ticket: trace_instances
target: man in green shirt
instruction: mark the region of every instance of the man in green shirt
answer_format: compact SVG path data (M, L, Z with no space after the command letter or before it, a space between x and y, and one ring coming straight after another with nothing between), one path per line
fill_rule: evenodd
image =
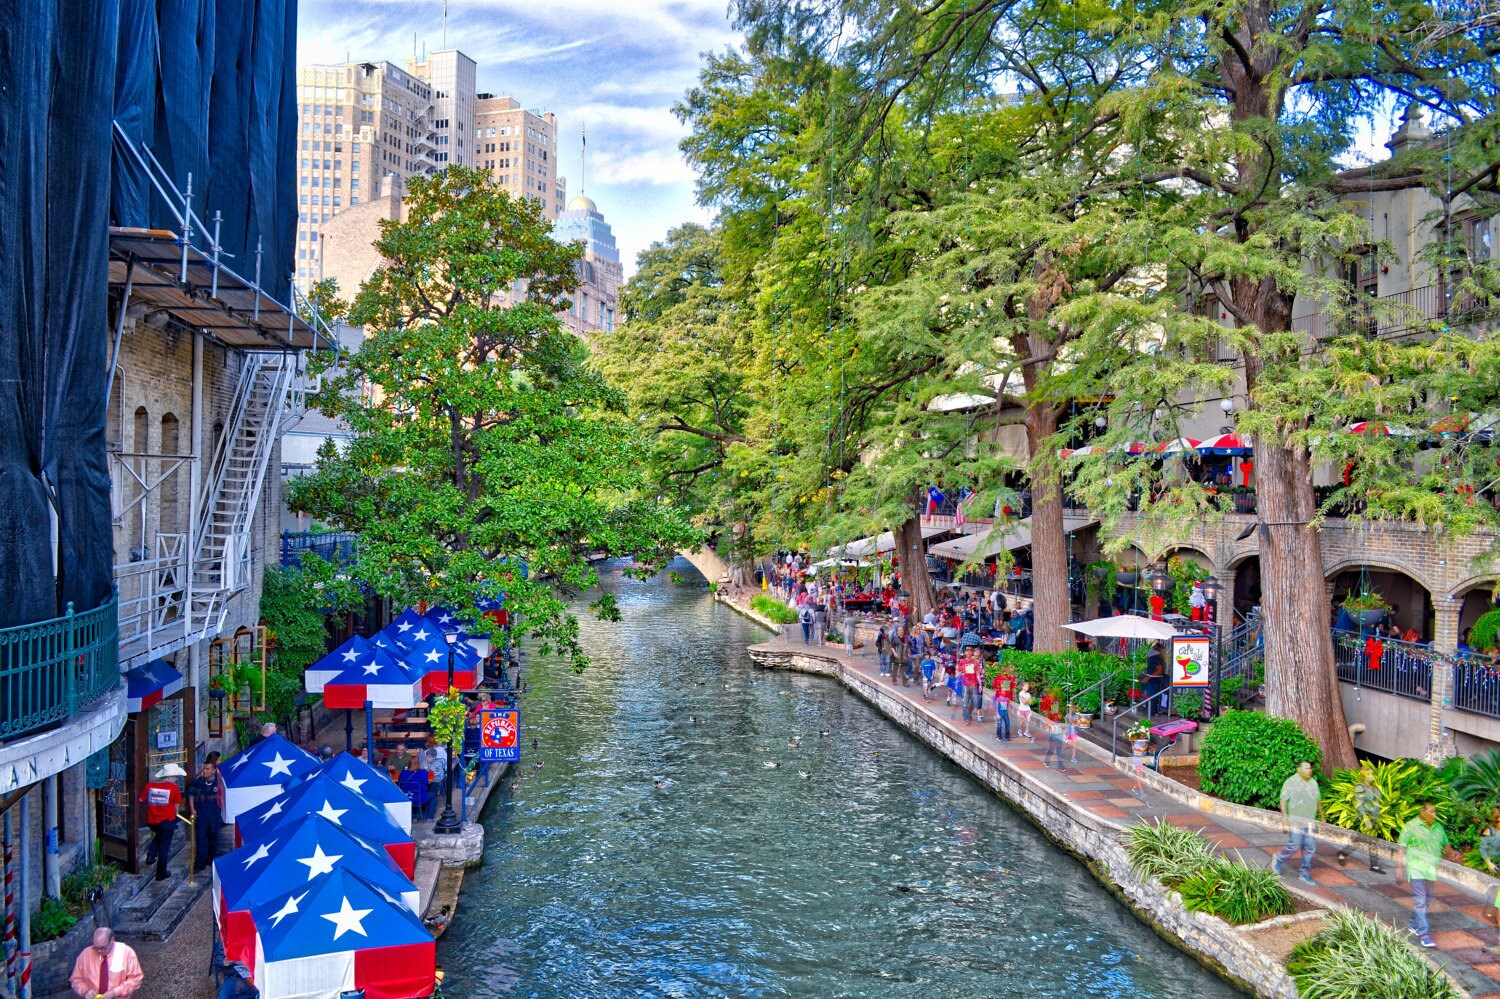
M1313 776L1313 763L1305 760L1300 762L1295 773L1286 779L1280 791L1280 809L1285 817L1289 840L1273 859L1273 870L1280 876L1283 863L1300 850L1301 856L1299 880L1310 885L1316 884L1311 875L1312 860L1317 846L1312 831L1320 813L1320 792L1318 782Z
M1423 806L1417 818L1409 821L1402 829L1397 843L1405 849L1404 862L1405 874L1411 881L1413 893L1413 911L1410 923L1410 930L1418 936L1422 947L1431 948L1436 946L1430 936L1427 909L1436 885L1438 867L1447 839L1446 829L1437 820L1436 806L1430 803Z

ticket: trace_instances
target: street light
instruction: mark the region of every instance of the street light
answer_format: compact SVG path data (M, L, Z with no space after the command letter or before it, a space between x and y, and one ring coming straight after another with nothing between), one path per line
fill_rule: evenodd
M1146 577L1154 592L1160 596L1164 596L1174 587L1174 581L1164 568L1158 566L1150 571Z
M1216 605L1221 592L1222 586L1219 580L1214 576L1210 574L1201 582L1200 587L1205 600L1209 604Z
M435 834L457 835L461 832L462 824L452 805L453 770L457 754L451 743L446 747L447 755L444 785L444 811L435 824L434 829ZM448 647L447 678L446 692L452 692L454 684L455 647L459 636L459 632L455 629L445 632L444 637Z

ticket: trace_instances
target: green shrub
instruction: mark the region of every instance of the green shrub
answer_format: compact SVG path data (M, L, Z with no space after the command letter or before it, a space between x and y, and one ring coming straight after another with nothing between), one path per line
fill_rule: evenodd
M751 609L777 623L788 624L798 622L798 613L784 603L764 594L756 594L751 598L750 605Z
M1202 790L1231 802L1271 809L1278 808L1281 785L1296 769L1300 760L1312 760L1315 769L1321 765L1321 748L1293 722L1250 711L1231 711L1218 718L1203 741L1198 768Z
M59 898L47 896L43 898L38 910L31 919L31 938L33 943L48 941L63 936L77 924L78 918L68 911L66 904Z
M1303 999L1461 999L1462 995L1444 974L1428 965L1423 956L1414 950L1403 933L1352 910L1342 909L1332 912L1328 928L1294 947L1287 960L1287 970L1294 978Z
M81 915L90 908L90 895L110 887L121 869L109 863L100 863L78 868L61 879L61 898L71 913Z
M1279 876L1269 869L1253 868L1223 859L1215 859L1191 874L1180 883L1178 889L1188 910L1208 913L1237 925L1258 922L1294 911L1292 897Z
M1125 848L1133 871L1140 877L1158 880L1170 887L1175 887L1194 872L1216 861L1217 855L1214 846L1197 831L1158 821L1151 823L1144 823L1132 826L1126 832Z
M1418 761L1405 758L1382 764L1362 763L1360 770L1339 770L1323 784L1324 819L1336 825L1394 842L1403 826L1418 814L1424 804L1430 802L1437 806L1439 818L1447 824L1451 814L1451 797L1448 787L1437 770ZM1380 791L1380 811L1378 823L1374 829L1366 829L1358 813L1354 795L1362 772L1371 773L1375 787Z
M1470 648L1482 652L1491 652L1500 647L1500 607L1484 613L1470 629L1469 644Z
M1042 653L1017 650L1004 650L998 663L987 666L987 680L1003 670L1016 676L1018 682L1030 682L1039 693L1057 689L1065 697L1084 691L1108 677L1110 681L1104 685L1104 697L1119 701L1126 697L1134 676L1143 668L1144 654L1125 658L1096 652ZM1091 695L1088 699L1093 708L1079 708L1099 714L1099 701Z

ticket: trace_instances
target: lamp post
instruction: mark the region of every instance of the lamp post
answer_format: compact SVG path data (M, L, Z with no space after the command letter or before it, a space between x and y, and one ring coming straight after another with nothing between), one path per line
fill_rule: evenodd
M1206 608L1209 612L1207 618L1210 623L1217 625L1218 617L1218 610L1217 603L1222 590L1222 585L1216 577L1211 574L1201 582L1200 587L1205 600Z
M451 743L446 747L447 755L444 785L444 811L435 824L433 833L455 835L461 833L462 823L453 809L452 800L453 771L457 753ZM459 635L456 629L445 632L444 636L448 646L447 683L445 694L452 691L454 684L454 664L455 648Z
M1160 620L1164 618L1166 596L1171 590L1173 586L1173 580L1164 568L1158 566L1150 571L1146 576L1154 595L1151 601L1152 615L1153 619Z

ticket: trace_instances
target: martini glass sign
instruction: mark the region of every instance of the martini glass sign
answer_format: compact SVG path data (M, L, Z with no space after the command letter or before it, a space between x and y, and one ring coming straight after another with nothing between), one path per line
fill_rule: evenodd
M1209 637L1202 635L1179 635L1172 639L1171 659L1172 663L1172 684L1176 687L1209 687Z

